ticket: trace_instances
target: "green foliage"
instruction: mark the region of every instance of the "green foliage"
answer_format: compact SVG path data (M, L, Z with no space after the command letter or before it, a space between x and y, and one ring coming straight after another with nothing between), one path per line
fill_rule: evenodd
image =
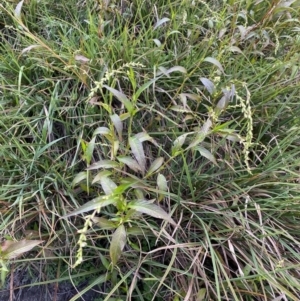
M2 284L9 273L11 261L22 268L34 268L37 261L45 270L55 261L61 268L51 281L71 280L75 285L83 276L91 281L70 300L77 300L85 292L100 284L104 290L99 300L257 300L299 300L299 162L299 114L299 1L168 1L93 1L70 0L62 1L5 1L0 6L0 237L12 239L2 241L0 253Z

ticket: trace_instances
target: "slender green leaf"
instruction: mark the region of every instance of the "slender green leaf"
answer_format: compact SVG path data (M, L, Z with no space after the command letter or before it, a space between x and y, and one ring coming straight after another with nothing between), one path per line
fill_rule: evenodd
M86 63L90 61L91 60L86 57L82 55L78 54L76 55L74 56L76 57L74 57L76 61L80 62L81 63Z
M196 301L202 301L206 300L205 295L206 297L207 289L205 288L201 288L198 292L196 297Z
M42 243L44 241L40 240L28 240L24 239L20 241L13 241L7 240L3 242L0 248L1 250L1 257L5 259L13 259L26 252L29 251L36 246Z
M140 167L143 174L145 173L146 162L146 158L145 156L142 142L135 136L129 138L129 142L131 149L132 152Z
M14 11L14 13L15 17L19 20L21 20L21 14L22 8L24 1L25 0L23 0L19 2L16 7Z
M227 49L232 52L237 52L241 54L243 54L243 52L239 47L235 46L231 46Z
M111 131L106 127L99 127L94 131L93 136L99 135L97 134L104 135L111 135Z
M210 151L205 148L201 146L196 146L194 149L197 151L199 151L201 155L208 159L210 161L214 164L218 166L218 164L215 157L213 155Z
M176 155L174 154L181 149L183 144L185 143L186 138L188 134L183 134L176 138L174 142L173 141L172 151L172 155Z
M168 78L170 77L170 73L175 72L187 73L186 69L184 67L180 66L175 66L169 69L164 68L166 67L161 66L157 68L160 70L157 74L158 76L162 74L168 77Z
M109 195L113 193L117 186L109 177L105 176L100 179L100 183L102 187L102 188L106 195Z
M81 172L80 172L77 174L72 182L72 185L70 186L74 187L79 183L87 179L87 172L85 171Z
M162 219L174 225L175 225L175 223L173 219L171 218L169 214L165 212L162 208L154 204L149 201L145 200L139 200L137 201L129 202L128 207L134 209L139 212L149 215L156 218Z
M124 112L126 113L121 113L123 114L119 115L121 121L125 121L126 119L130 118L131 114L127 113L129 112Z
M199 132L197 134L195 138L190 144L187 149L193 148L194 147L203 141L209 132L211 128L212 124L212 122L209 117L201 128Z
M92 182L92 184L96 183L101 181L101 178L110 176L112 173L113 172L106 170L102 170L104 171L99 172L94 178Z
M184 113L192 113L192 111L188 108L184 106L176 105L172 106L171 105L170 110L177 112Z
M93 154L95 146L95 141L96 137L94 136L88 144L86 150L84 154L84 157L88 165L90 164Z
M157 79L153 79L149 81L144 84L137 90L133 96L134 101L137 101L142 92L151 86Z
M136 188L135 190L134 188L135 197L136 195L137 199L144 199L145 195L144 197L144 191L141 189Z
M196 94L186 93L182 93L178 95L181 96L182 96L186 98L190 99L194 101L198 101L197 102L201 101L201 97L200 96Z
M153 233L149 230L134 226L127 228L127 235L130 236L128 235L141 236L146 237L153 236Z
M235 93L235 88L233 84L232 87L229 91L224 89L223 91L224 95L223 96L218 102L214 111L215 111L216 115L219 115L227 106L230 100L231 100Z
M117 198L116 196L109 195L107 196L101 196L94 199L88 202L82 206L70 213L63 216L65 218L76 215L80 214L93 210L98 210L102 207L108 206L108 205L116 203L118 199Z
M124 225L120 225L113 234L110 246L110 257L113 265L114 267L117 263L121 255L126 243L127 238L126 231Z
M123 156L119 156L118 158L117 156L117 160L126 165L131 169L136 172L142 171L142 169L139 164L138 164L136 160L132 159L131 157Z
M105 230L109 230L116 229L117 227L117 223L109 220L103 217L99 217L95 216L93 218L92 216L92 221L96 224L102 229Z
M118 162L110 160L103 160L96 162L87 167L86 170L93 170L103 168L107 169L114 168L118 168L119 166Z
M152 174L159 169L162 165L164 161L164 158L162 157L158 157L160 158L155 159L151 165L147 173L148 176Z
M120 185L115 189L114 194L121 194L127 190L127 189L132 188L139 188L147 186L139 179L135 179L134 177L131 178L127 177L126 177L121 179Z
M214 93L215 89L213 82L206 78L201 77L200 80L207 90L211 95Z
M166 191L164 192L168 191L168 188L167 181L164 175L162 174L158 174L157 179L157 185L159 190L162 191Z
M122 134L123 128L123 124L119 116L120 115L114 114L110 116L111 119L113 123L115 128L116 128L120 141L122 141Z
M239 29L241 37L241 40L245 40L243 39L248 35L246 35L250 26L246 28L242 25L238 25L237 28Z
M141 142L143 142L148 141L152 143L156 146L158 146L158 144L154 139L154 138L150 136L147 132L144 131L136 134L135 133L135 137Z
M216 66L216 68L217 66L219 70L223 72L221 73L224 73L224 70L222 66L218 60L214 58L210 57L207 57L203 60L206 62L208 62Z
M156 45L157 47L161 47L162 43L161 44L160 40L156 39L153 39L153 41Z
M40 45L31 45L25 48L21 51L21 55L22 55L27 52L28 52L33 49L39 48L43 47Z
M103 85L103 87L104 87L108 90L122 103L123 103L125 107L130 114L133 112L134 108L132 103L131 102L124 94L117 90L106 85Z
M167 74L169 74L173 72L176 72L187 73L187 71L184 67L180 66L175 66L171 68L166 71Z
M170 21L170 19L166 17L163 18L156 22L156 23L153 28L154 30L163 24Z
M179 93L179 98L184 108L188 107L187 106L187 97L185 93L181 93L180 95Z

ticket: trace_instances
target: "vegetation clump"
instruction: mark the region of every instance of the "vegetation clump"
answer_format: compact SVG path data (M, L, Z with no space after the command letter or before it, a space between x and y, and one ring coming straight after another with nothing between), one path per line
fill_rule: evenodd
M0 233L1 240L0 253L1 283L5 286L10 275L10 288L23 288L14 284L14 269L21 268L36 276L37 267L41 272L38 285L57 283L68 280L76 286L83 278L90 281L69 300L79 300L84 293L97 288L98 300L183 300L299 300L300 230L299 226L300 200L299 172L300 160L300 121L299 24L300 4L298 0L250 1L243 0L207 1L137 0L133 1L69 0L54 2L49 0L13 1L5 0L0 5Z

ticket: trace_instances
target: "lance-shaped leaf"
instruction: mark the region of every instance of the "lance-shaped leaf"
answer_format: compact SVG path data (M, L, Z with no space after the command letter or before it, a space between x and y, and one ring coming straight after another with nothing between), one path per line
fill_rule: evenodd
M123 182L121 179L121 182L116 189L115 188L114 194L119 195L120 195L124 192L130 188L132 188L132 184L129 182ZM132 183L136 183L138 182L134 182Z
M165 76L170 77L170 73L178 71L179 72L183 73L187 73L186 69L184 67L180 66L175 66L169 69L164 68L166 67L161 66L157 68L160 70L157 74L158 75L164 74Z
M198 301L202 301L206 300L205 296L206 297L207 290L206 288L202 288L197 292L196 299Z
M79 55L75 55L75 60L81 63L86 63L90 61L91 60L86 57L82 55L77 54Z
M146 158L145 156L142 142L135 136L134 136L130 138L129 137L129 142L131 149L132 152L140 167L143 174L145 173L146 162Z
M128 208L130 208L142 213L146 214L159 219L162 219L174 225L176 225L176 224L169 214L165 212L162 208L154 204L149 201L145 200L139 200L131 202L128 204Z
M236 86L232 85L231 90L223 90L224 95L223 96L218 102L216 106L215 110L214 110L217 116L226 108L230 100L234 97L235 93L235 87Z
M160 158L155 159L151 165L147 173L147 177L148 176L152 174L159 169L162 165L164 161L164 158L162 157L158 157Z
M111 119L113 123L115 128L117 131L120 141L122 141L122 134L123 128L123 124L119 116L120 115L114 114L110 116Z
M232 52L237 52L244 55L243 51L238 47L236 46L232 46L227 49Z
M152 143L156 146L160 146L158 144L153 137L150 136L147 132L143 131L143 132L138 133L134 136L137 138L138 138L140 142L143 142L148 141Z
M164 191L164 192L168 191L168 188L167 181L164 175L163 174L159 174L157 177L157 184L158 188L160 191Z
M99 172L95 177L92 182L92 184L99 182L100 182L101 178L110 176L112 173L113 172L106 170L102 170L104 171Z
M187 107L178 105L173 105L175 106L171 106L170 109L171 110L176 111L174 112L185 113L190 113L194 112Z
M70 186L75 187L78 183L82 182L82 181L87 179L87 172L85 171L81 172L80 172L77 174L72 182L72 185Z
M244 140L241 136L233 132L231 133L232 132L222 131L218 131L218 135L220 135L220 136L225 138L230 141L234 142L238 142L242 143Z
M87 166L86 170L93 170L103 168L107 169L112 168L118 168L119 166L120 165L116 162L111 160L102 160L97 162L96 162L92 164L88 167Z
M184 67L180 66L176 66L172 67L166 71L168 74L174 72L188 73L187 72L187 71Z
M113 266L115 266L121 255L126 243L126 231L124 225L120 225L113 234L110 246L110 256Z
M42 243L44 241L40 240L29 240L23 239L25 240L17 241L10 241L8 240L2 243L0 248L1 252L0 253L2 258L5 259L13 259L26 252L29 251L36 246Z
M139 227L134 226L127 228L127 235L130 236L128 235L141 236L146 237L153 236L153 235L152 231L151 231L147 229L143 229Z
M97 134L104 135L111 135L111 131L106 127L99 127L94 131L93 136L99 135Z
M112 152L113 158L114 160L116 155L117 155L120 145L120 144L119 140L116 140L114 141L112 146L113 146L111 150Z
M93 137L89 143L87 145L86 149L84 151L84 158L89 166L90 163L93 155L95 145L95 141L96 137Z
M105 194L108 195L112 194L117 186L108 176L103 176L102 178L101 176L100 183Z
M132 113L134 109L134 107L130 100L121 92L117 90L106 85L103 85L103 87L104 87L112 93L120 102L124 104L125 107L129 113Z
M187 106L187 98L186 94L182 93L180 95L179 93L179 98L184 108L188 107Z
M21 51L21 55L27 52L28 52L33 49L39 48L43 47L40 45L31 45L25 48Z
M126 165L131 169L136 172L142 171L141 167L140 166L137 162L137 161L131 158L132 157L124 156L120 156L116 158L120 161L120 162L125 164Z
M158 196L158 200L159 202L163 200L165 196L165 193L163 193L160 191L166 192L168 191L168 184L166 179L164 175L162 174L158 174L157 179L157 184L158 190L161 192L159 192Z
M113 204L117 202L117 197L115 196L110 195L106 196L101 196L94 199L88 202L82 206L70 213L64 216L64 218L80 214L93 210L99 209L102 207L109 206L107 205Z
M93 218L92 216L92 221L100 227L101 229L106 230L116 229L117 227L117 223L114 222L107 219L103 217L98 217L94 216Z
M169 21L170 21L170 19L166 17L163 18L157 21L153 28L154 30L163 24Z
M200 96L196 94L187 93L183 93L178 95L181 97L182 97L182 96L198 102L201 101L201 97Z
M206 158L214 164L218 166L218 164L215 157L214 156L210 151L205 148L201 146L197 146L196 145L195 150L199 151L199 152L202 156Z
M161 47L162 43L161 44L160 40L156 39L153 39L153 41L156 45L157 47Z
M22 8L24 1L25 0L23 0L19 2L16 7L14 11L14 13L15 17L21 21L21 14Z
M157 78L153 79L148 82L147 82L140 87L135 93L133 96L133 100L136 102L138 99L141 93L153 84L157 79L155 79ZM155 38L154 40L156 40Z
M224 74L224 70L222 66L218 60L214 58L210 57L207 57L203 60L206 62L208 62L216 66L216 68L217 66L219 70L222 71L223 75Z
M200 80L207 90L211 95L214 93L215 88L213 82L206 78L201 77Z
M177 151L179 151L182 147L182 146L184 143L188 134L182 134L184 135L180 135L178 138L177 137L173 143L172 150L172 155L175 155Z
M187 148L188 149L190 149L196 146L203 141L209 132L211 128L212 124L212 122L209 117L201 128L199 132L197 134L195 138Z
M137 188L133 190L135 191L134 192L137 199L144 199L145 198L144 191L142 189Z

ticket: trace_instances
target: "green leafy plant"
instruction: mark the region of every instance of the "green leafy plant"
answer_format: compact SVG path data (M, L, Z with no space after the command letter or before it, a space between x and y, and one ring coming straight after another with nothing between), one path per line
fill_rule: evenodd
M105 85L102 86L113 94L125 107L127 112L120 115L112 112L111 108L103 104L98 104L105 107L109 116L110 123L108 127L100 127L96 128L93 134L93 138L88 143L81 141L83 157L87 165L86 171L78 173L73 182L73 187L85 181L88 192L91 187L100 185L102 192L97 197L65 216L68 217L84 213L92 210L94 213L86 217L85 228L80 231L81 235L79 242L79 249L77 255L77 261L75 266L82 261L82 249L85 245L85 234L92 221L100 227L105 229L114 230L111 240L110 249L110 255L113 267L117 262L127 241L128 231L134 233L132 226L136 220L140 219L142 213L165 221L174 225L176 224L169 214L158 205L154 203L157 199L149 199L149 195L155 193L160 195L166 193L167 188L165 184L166 180L163 174L159 173L164 164L164 157L155 158L153 162L147 167L148 163L146 157L144 143L149 142L159 147L155 140L145 131L135 134L132 133L132 124L134 121L134 116L137 112L136 105L139 96L144 89L152 84L155 81L151 81L135 92L131 101L121 92ZM107 149L104 153L110 154L110 159L104 157L101 161L92 162L94 151L98 144L105 145ZM105 206L114 206L116 211L113 217L108 219L104 216L96 218L95 214L99 214ZM157 186L150 185L147 179L154 176L157 173ZM91 175L91 173L98 170L102 170L95 174ZM96 143L98 135L100 137L100 141ZM122 130L127 127L127 134ZM129 124L124 125L128 120Z

